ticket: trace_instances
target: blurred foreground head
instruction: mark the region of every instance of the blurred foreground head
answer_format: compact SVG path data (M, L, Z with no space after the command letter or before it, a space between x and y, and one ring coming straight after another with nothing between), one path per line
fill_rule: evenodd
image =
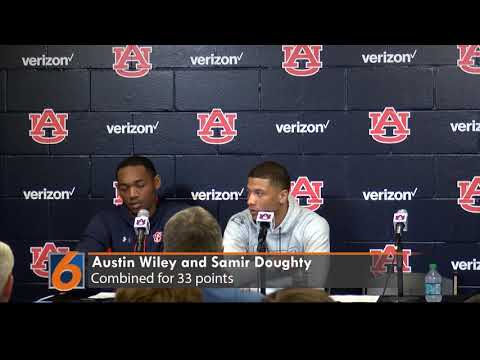
M163 233L164 249L165 252L223 252L223 244L221 229L216 219L208 211L201 207L195 206L180 211L170 218L166 225Z
M5 243L0 241L0 303L9 301L12 293L13 285L13 277L12 272L14 264L14 259L13 254L10 247Z
M115 302L131 302L154 303L166 303L195 302L203 302L202 291L198 288L122 288L117 290L115 300Z
M287 289L282 289L270 294L265 297L265 302L297 302L301 303L306 302L336 302L324 291L319 289L307 288L291 288Z

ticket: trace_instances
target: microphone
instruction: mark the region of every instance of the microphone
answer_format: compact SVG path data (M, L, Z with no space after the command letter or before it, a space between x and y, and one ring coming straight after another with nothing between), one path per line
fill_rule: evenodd
M145 209L140 209L135 219L134 224L134 228L136 236L135 252L141 252L145 250L145 236L149 234L150 227L149 220L149 211Z
M396 235L401 235L402 231L407 233L408 227L408 214L407 210L403 209L401 209L394 213L393 218L393 223L394 231Z
M269 250L266 241L266 239L268 228L273 227L274 213L265 211L260 211L257 215L256 222L260 224L260 229L258 237L257 252L261 253L265 253ZM265 268L261 268L259 275L259 287L262 294L266 295L266 279Z
M401 209L394 213L393 219L393 223L396 241L396 246L398 254L396 257L397 281L397 299L403 297L403 292L404 288L403 283L403 254L402 239L401 241L403 231L407 232L408 217L408 213L406 209Z
M258 238L257 252L267 252L268 248L267 247L266 241L266 237L268 229L272 226L274 218L274 213L272 212L260 211L257 215L256 222L260 224L260 230Z

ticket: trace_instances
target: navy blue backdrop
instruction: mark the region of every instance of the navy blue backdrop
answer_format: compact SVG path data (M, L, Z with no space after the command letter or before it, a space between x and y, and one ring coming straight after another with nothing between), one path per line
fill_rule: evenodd
M458 265L460 292L470 292L480 287L476 258L479 253L480 207L475 200L480 196L479 134L480 130L480 90L479 45L384 45L277 45L219 46L89 45L17 46L0 46L0 216L1 239L12 246L16 259L14 274L16 280L14 301L28 301L46 292L45 254L59 247L74 247L90 218L101 209L115 205L114 170L119 161L132 153L150 156L162 177L161 194L169 199L186 201L206 207L219 219L223 229L230 215L245 208L246 174L251 167L265 159L278 160L289 169L293 182L293 192L302 206L308 206L326 218L330 224L332 251L382 249L392 241L392 215L400 207L409 211L409 227L405 247L426 256L408 259L413 272L426 272L429 261L438 263L441 274L450 277Z

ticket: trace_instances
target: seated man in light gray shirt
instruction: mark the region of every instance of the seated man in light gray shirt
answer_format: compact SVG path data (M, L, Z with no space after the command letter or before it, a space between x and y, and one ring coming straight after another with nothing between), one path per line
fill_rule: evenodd
M267 161L256 166L249 172L247 185L248 193L247 202L248 208L232 216L228 222L223 237L224 252L256 252L259 240L260 226L256 221L257 215L260 211L274 212L273 222L266 232L266 252L297 252L301 253L330 252L329 225L325 219L311 210L301 207L293 197L289 194L291 181L287 169L278 163L271 161ZM323 257L315 262L316 270L311 272L315 277L315 284L323 284L318 288L323 288L326 280L329 268L329 257ZM267 288L266 293L271 293L276 288Z
M259 164L248 173L248 195L247 202L248 208L232 216L227 224L223 238L224 252L255 252L257 248L260 225L256 223L256 218L259 211L268 211L274 213L274 225L268 229L266 239L268 252L330 252L329 231L329 224L325 219L316 213L300 206L290 194L290 177L286 169L281 165L271 161Z

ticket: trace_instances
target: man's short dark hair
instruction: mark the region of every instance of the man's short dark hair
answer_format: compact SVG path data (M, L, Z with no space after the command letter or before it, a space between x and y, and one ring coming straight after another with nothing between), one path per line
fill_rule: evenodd
M271 161L266 161L256 166L249 172L248 177L265 179L269 179L271 184L281 188L283 190L289 190L291 181L290 177L286 168L278 163Z
M151 160L145 157L141 156L134 155L129 157L125 159L117 166L116 175L117 181L118 179L118 173L120 169L130 166L143 166L145 167L147 171L151 173L152 177L154 177L158 174Z

